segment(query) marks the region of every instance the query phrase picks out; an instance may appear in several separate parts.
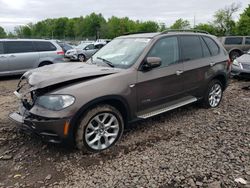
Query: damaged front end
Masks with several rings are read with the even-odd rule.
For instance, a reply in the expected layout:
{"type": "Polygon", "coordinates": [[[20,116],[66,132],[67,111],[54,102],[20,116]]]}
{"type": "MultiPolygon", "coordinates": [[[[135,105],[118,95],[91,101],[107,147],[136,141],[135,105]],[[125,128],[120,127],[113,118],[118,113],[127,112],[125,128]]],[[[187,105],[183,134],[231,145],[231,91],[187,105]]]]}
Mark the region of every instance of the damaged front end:
{"type": "Polygon", "coordinates": [[[43,95],[43,89],[38,89],[34,90],[34,88],[29,84],[28,79],[24,76],[22,76],[17,86],[17,90],[14,92],[15,96],[19,99],[20,103],[19,107],[18,112],[14,112],[9,114],[9,118],[15,122],[18,126],[21,131],[30,135],[35,135],[41,137],[45,141],[53,143],[62,143],[65,139],[68,140],[69,128],[69,124],[70,118],[48,118],[36,115],[31,113],[30,111],[35,104],[39,96],[43,95]]]}

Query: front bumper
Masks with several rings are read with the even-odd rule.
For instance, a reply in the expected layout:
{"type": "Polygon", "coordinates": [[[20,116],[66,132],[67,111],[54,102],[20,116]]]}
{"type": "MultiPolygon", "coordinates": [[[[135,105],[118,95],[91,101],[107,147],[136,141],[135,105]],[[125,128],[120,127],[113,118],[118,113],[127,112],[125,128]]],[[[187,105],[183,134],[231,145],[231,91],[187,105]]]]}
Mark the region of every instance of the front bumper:
{"type": "Polygon", "coordinates": [[[65,58],[67,58],[71,60],[77,60],[78,59],[78,55],[76,54],[65,54],[65,58]]]}
{"type": "Polygon", "coordinates": [[[250,70],[242,69],[234,67],[233,66],[231,73],[231,74],[233,77],[237,77],[241,78],[250,79],[250,70]]]}
{"type": "Polygon", "coordinates": [[[26,117],[17,112],[16,112],[9,114],[9,118],[16,123],[17,127],[22,131],[27,134],[31,135],[32,134],[41,137],[43,141],[54,143],[66,143],[72,145],[73,143],[72,136],[68,130],[67,134],[65,134],[65,132],[64,127],[67,122],[68,124],[70,120],[68,118],[48,119],[43,118],[33,117],[30,115],[26,117]]]}

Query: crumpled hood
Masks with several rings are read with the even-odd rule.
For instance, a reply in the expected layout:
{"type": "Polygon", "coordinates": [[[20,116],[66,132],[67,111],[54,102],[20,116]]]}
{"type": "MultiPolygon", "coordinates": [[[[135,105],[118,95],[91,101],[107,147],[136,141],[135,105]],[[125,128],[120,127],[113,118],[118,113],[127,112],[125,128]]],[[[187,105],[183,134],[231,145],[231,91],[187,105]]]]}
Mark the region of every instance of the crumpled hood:
{"type": "Polygon", "coordinates": [[[122,70],[120,69],[114,68],[95,65],[94,64],[78,63],[59,63],[55,64],[49,65],[28,71],[22,76],[26,78],[27,78],[28,82],[31,86],[31,90],[36,90],[34,89],[42,88],[53,85],[65,82],[79,79],[84,78],[88,78],[94,76],[98,76],[107,75],[120,72],[122,70]]]}
{"type": "Polygon", "coordinates": [[[245,54],[236,59],[238,62],[248,64],[250,65],[250,54],[245,54]]]}

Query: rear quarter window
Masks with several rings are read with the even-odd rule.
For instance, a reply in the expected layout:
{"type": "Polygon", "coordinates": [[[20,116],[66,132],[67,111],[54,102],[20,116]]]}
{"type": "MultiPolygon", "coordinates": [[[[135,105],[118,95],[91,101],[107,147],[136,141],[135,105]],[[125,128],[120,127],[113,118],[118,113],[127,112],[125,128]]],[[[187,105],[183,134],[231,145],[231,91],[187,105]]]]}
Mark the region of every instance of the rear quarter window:
{"type": "Polygon", "coordinates": [[[243,40],[243,37],[229,37],[225,39],[225,45],[241,45],[243,40]]]}
{"type": "Polygon", "coordinates": [[[35,46],[37,50],[37,51],[41,52],[46,51],[56,51],[57,48],[50,42],[44,41],[37,41],[33,43],[35,44],[35,46]]]}
{"type": "Polygon", "coordinates": [[[250,45],[250,37],[246,37],[245,42],[246,45],[250,45]]]}
{"type": "Polygon", "coordinates": [[[9,41],[5,43],[7,50],[6,48],[7,53],[23,53],[34,52],[35,50],[31,41],[9,41]]]}
{"type": "Polygon", "coordinates": [[[207,45],[212,56],[218,55],[220,51],[220,49],[216,43],[213,39],[209,37],[204,37],[204,36],[202,37],[207,45]]]}

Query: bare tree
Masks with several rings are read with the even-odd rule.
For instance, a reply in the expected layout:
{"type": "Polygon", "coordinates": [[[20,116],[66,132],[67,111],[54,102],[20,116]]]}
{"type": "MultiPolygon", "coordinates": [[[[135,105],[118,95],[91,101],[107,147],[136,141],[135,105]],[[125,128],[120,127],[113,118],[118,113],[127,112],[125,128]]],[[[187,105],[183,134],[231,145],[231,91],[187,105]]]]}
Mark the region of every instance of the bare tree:
{"type": "Polygon", "coordinates": [[[237,12],[241,6],[241,4],[237,3],[233,3],[229,6],[227,6],[223,9],[220,9],[215,13],[214,18],[215,18],[213,22],[214,26],[217,27],[220,32],[221,35],[224,35],[233,34],[235,26],[235,22],[233,19],[233,14],[237,12]]]}

